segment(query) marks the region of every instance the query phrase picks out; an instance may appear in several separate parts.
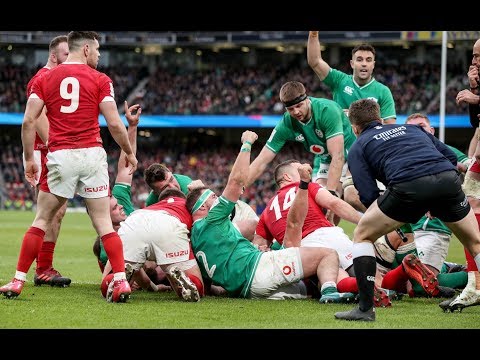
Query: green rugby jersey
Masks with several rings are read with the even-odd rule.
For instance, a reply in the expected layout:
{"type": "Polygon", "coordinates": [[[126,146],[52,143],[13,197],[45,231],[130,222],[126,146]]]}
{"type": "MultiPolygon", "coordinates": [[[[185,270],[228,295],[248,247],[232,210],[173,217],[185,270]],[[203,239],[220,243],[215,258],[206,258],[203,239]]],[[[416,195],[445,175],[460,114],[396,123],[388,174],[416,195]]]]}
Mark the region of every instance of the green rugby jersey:
{"type": "Polygon", "coordinates": [[[221,196],[212,206],[207,216],[194,222],[191,232],[191,244],[203,277],[211,279],[213,284],[221,286],[226,290],[231,297],[248,297],[252,281],[259,261],[262,254],[250,241],[243,237],[229,219],[230,214],[236,204],[221,196]]]}
{"type": "Polygon", "coordinates": [[[283,114],[283,118],[275,127],[266,143],[266,147],[277,154],[283,147],[287,141],[294,141],[302,143],[305,149],[309,152],[319,157],[322,163],[331,163],[331,157],[327,150],[326,141],[332,137],[340,135],[344,135],[345,158],[350,147],[356,139],[349,120],[340,107],[335,101],[329,99],[309,97],[312,104],[312,117],[307,123],[303,123],[290,116],[288,111],[283,114]]]}
{"type": "Polygon", "coordinates": [[[357,100],[364,99],[374,99],[379,105],[382,119],[387,120],[392,118],[396,118],[396,111],[393,96],[389,88],[385,85],[377,81],[372,77],[371,81],[362,86],[358,85],[353,79],[353,75],[349,75],[341,71],[331,68],[329,73],[323,81],[331,90],[333,95],[333,100],[339,104],[343,110],[348,110],[351,103],[357,100]]]}
{"type": "MultiPolygon", "coordinates": [[[[187,187],[192,181],[193,180],[189,177],[184,175],[177,174],[173,174],[180,186],[180,190],[186,195],[188,193],[188,189],[187,187]]],[[[157,195],[152,191],[151,191],[147,198],[145,203],[145,207],[152,205],[158,202],[158,195],[157,195]]]]}

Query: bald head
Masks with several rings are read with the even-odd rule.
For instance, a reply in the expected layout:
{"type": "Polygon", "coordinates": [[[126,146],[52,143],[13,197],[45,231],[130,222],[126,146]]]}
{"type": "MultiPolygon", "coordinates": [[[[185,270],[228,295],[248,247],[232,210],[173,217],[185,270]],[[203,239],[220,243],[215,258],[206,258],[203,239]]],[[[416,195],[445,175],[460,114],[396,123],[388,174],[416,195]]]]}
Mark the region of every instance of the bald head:
{"type": "Polygon", "coordinates": [[[474,48],[478,48],[476,49],[480,48],[480,39],[479,39],[475,42],[474,47],[474,48]]]}

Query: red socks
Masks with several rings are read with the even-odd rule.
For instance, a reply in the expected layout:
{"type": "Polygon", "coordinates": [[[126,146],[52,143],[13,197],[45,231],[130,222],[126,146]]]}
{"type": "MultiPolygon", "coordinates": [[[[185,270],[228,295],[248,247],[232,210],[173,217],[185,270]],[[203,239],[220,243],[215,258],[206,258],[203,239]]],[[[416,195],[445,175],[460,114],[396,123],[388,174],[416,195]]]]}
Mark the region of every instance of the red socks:
{"type": "Polygon", "coordinates": [[[348,277],[341,280],[337,283],[337,290],[342,293],[345,292],[349,292],[357,294],[359,290],[358,289],[357,281],[355,277],[348,277]]]}
{"type": "Polygon", "coordinates": [[[472,271],[478,271],[475,261],[473,257],[470,253],[466,248],[464,248],[465,258],[466,258],[467,272],[472,271]]]}
{"type": "Polygon", "coordinates": [[[17,266],[17,271],[28,273],[31,265],[35,260],[41,248],[45,234],[44,230],[31,226],[27,231],[24,236],[22,243],[18,261],[17,266]]]}
{"type": "Polygon", "coordinates": [[[37,260],[37,265],[36,270],[37,274],[41,274],[43,271],[48,269],[52,267],[54,250],[56,243],[54,242],[49,242],[43,241],[43,243],[40,252],[38,253],[37,260]]]}
{"type": "Polygon", "coordinates": [[[125,266],[123,254],[123,246],[121,240],[119,236],[116,232],[112,232],[101,237],[104,248],[112,267],[112,271],[115,275],[115,273],[125,272],[125,266]]]}
{"type": "Polygon", "coordinates": [[[407,293],[406,287],[406,283],[409,279],[408,275],[405,272],[402,265],[400,265],[393,269],[387,272],[384,277],[382,283],[382,288],[394,290],[403,293],[407,293]]]}
{"type": "Polygon", "coordinates": [[[192,282],[194,283],[197,288],[201,297],[204,297],[204,289],[202,281],[197,277],[196,276],[191,274],[187,274],[187,275],[192,282]]]}
{"type": "MultiPolygon", "coordinates": [[[[475,261],[473,257],[469,252],[468,250],[464,248],[465,258],[466,258],[467,272],[470,271],[478,271],[475,261]]],[[[475,216],[478,224],[480,229],[480,212],[478,215],[476,212],[475,216]]]]}

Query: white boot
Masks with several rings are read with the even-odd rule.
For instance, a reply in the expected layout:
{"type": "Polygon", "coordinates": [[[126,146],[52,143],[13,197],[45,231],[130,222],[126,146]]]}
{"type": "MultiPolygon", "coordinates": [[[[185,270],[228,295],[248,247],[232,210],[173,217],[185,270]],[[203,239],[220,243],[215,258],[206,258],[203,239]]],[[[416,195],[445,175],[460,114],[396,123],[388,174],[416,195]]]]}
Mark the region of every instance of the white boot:
{"type": "Polygon", "coordinates": [[[480,305],[480,290],[476,289],[476,279],[474,271],[468,271],[468,280],[467,284],[463,290],[448,306],[448,310],[452,311],[459,310],[460,312],[466,307],[480,305]]]}

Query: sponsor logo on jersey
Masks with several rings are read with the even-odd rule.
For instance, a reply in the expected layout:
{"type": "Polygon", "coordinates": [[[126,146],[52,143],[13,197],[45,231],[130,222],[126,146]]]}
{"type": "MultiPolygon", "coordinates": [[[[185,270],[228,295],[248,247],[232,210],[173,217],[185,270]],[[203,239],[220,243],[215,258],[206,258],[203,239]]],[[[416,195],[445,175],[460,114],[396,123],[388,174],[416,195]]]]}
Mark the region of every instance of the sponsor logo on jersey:
{"type": "Polygon", "coordinates": [[[325,153],[325,149],[320,145],[315,144],[310,146],[310,152],[315,154],[319,154],[320,155],[325,153]]]}
{"type": "Polygon", "coordinates": [[[301,134],[295,137],[295,141],[302,142],[306,141],[305,140],[304,136],[301,134]]]}
{"type": "Polygon", "coordinates": [[[344,91],[344,93],[349,94],[347,95],[352,95],[353,93],[353,88],[349,86],[345,86],[344,91]]]}
{"type": "Polygon", "coordinates": [[[85,187],[84,190],[85,192],[90,193],[94,193],[102,191],[108,190],[108,185],[100,185],[102,186],[94,187],[85,187]]]}
{"type": "Polygon", "coordinates": [[[378,103],[378,99],[374,97],[367,97],[368,100],[372,100],[378,103]]]}
{"type": "Polygon", "coordinates": [[[294,265],[293,261],[290,265],[285,265],[282,270],[284,274],[285,275],[287,276],[291,274],[294,276],[296,275],[295,263],[294,265]]]}
{"type": "Polygon", "coordinates": [[[398,137],[399,136],[406,135],[405,131],[407,127],[403,126],[401,126],[377,134],[372,137],[376,140],[381,140],[386,141],[392,138],[398,137]]]}

